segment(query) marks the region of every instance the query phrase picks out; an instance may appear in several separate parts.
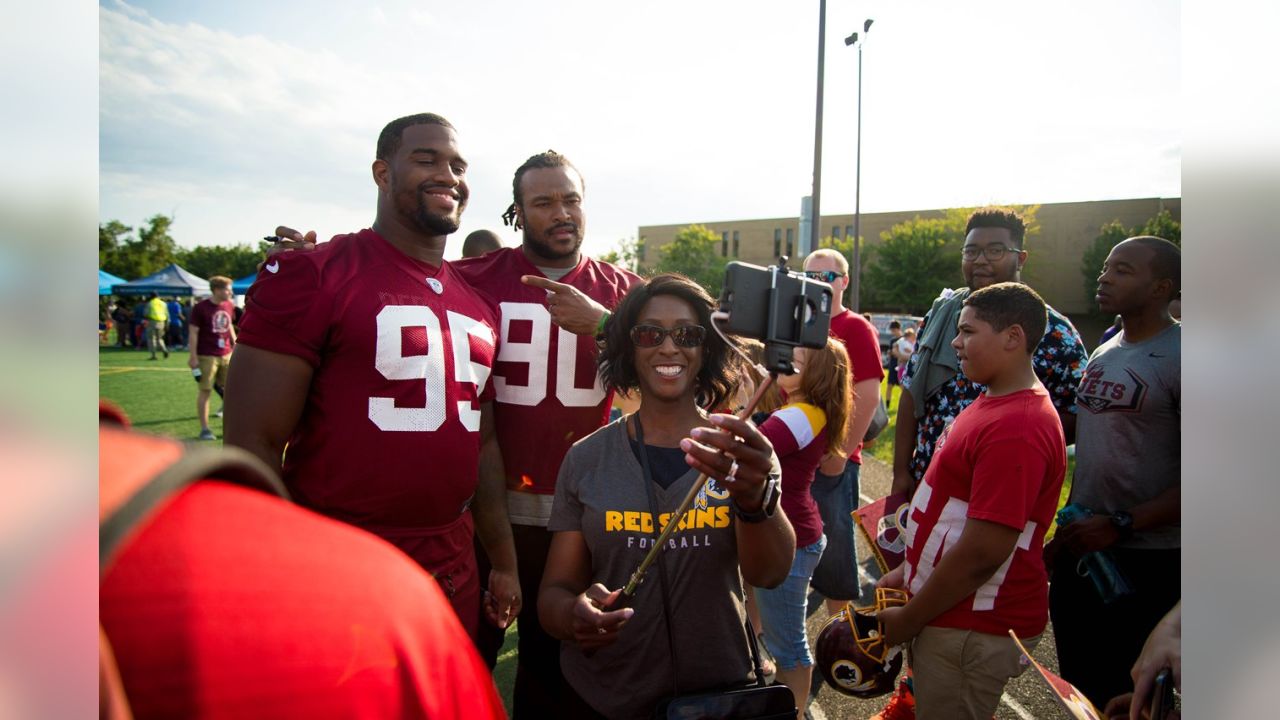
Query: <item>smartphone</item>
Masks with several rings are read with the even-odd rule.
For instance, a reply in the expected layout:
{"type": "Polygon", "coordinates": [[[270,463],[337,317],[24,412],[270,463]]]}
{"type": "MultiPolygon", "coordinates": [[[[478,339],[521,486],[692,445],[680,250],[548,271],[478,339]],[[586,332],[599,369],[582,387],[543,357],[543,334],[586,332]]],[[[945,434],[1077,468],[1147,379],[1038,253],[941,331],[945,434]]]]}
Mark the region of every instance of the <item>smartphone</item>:
{"type": "Polygon", "coordinates": [[[1167,718],[1173,707],[1174,701],[1173,695],[1174,691],[1174,682],[1171,668],[1167,667],[1159,672],[1156,677],[1150,709],[1150,719],[1155,720],[1163,720],[1167,718]]]}

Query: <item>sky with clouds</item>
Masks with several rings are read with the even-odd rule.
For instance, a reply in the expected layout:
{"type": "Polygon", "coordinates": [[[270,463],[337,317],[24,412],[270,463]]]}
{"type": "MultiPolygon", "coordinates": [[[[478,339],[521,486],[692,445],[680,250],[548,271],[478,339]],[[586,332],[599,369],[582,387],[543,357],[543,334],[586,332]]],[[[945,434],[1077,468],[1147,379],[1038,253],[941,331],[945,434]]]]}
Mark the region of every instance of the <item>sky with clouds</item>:
{"type": "MultiPolygon", "coordinates": [[[[173,233],[182,246],[253,242],[282,222],[332,235],[371,224],[376,192],[369,171],[377,135],[387,120],[416,112],[440,112],[457,127],[473,193],[460,232],[493,228],[512,246],[519,237],[501,224],[515,168],[528,156],[551,147],[570,156],[587,178],[587,251],[600,253],[645,225],[797,215],[812,180],[818,24],[818,1],[660,0],[633,4],[590,0],[435,2],[157,2],[105,0],[99,9],[100,220],[118,219],[135,227],[154,213],[177,214],[173,233]]],[[[827,20],[822,209],[825,214],[853,212],[858,52],[842,42],[869,17],[875,21],[863,48],[862,210],[868,212],[1006,203],[1010,204],[1181,195],[1181,40],[1179,3],[1156,0],[1056,2],[829,2],[827,20]]],[[[452,241],[445,257],[457,257],[461,243],[452,241]]]]}

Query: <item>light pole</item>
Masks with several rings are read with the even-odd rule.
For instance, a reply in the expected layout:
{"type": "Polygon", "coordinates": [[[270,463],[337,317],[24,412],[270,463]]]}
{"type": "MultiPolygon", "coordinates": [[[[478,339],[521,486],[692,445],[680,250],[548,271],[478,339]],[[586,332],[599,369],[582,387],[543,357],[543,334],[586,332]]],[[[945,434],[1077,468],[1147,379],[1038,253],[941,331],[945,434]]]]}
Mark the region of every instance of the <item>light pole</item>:
{"type": "MultiPolygon", "coordinates": [[[[854,239],[850,277],[851,295],[849,307],[855,312],[860,312],[860,277],[861,273],[860,258],[860,165],[861,143],[861,104],[862,66],[862,49],[863,43],[859,41],[859,34],[855,32],[845,39],[846,46],[857,44],[858,50],[857,122],[855,189],[854,239]]],[[[863,42],[873,22],[872,18],[864,20],[863,42]]]]}
{"type": "MultiPolygon", "coordinates": [[[[810,252],[817,249],[819,244],[819,232],[821,224],[820,208],[821,200],[821,171],[823,119],[824,80],[825,31],[826,0],[820,0],[820,9],[818,43],[818,61],[816,106],[815,139],[812,188],[810,236],[808,242],[810,252]]],[[[802,246],[806,240],[801,239],[802,246]]]]}

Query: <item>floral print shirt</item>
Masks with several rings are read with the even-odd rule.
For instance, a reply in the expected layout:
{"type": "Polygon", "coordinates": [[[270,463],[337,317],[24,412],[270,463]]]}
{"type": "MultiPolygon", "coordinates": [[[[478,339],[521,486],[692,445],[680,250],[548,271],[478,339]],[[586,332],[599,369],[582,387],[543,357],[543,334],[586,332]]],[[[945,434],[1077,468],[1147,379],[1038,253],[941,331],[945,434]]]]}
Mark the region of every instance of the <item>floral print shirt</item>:
{"type": "MultiPolygon", "coordinates": [[[[1033,355],[1033,366],[1038,377],[1047,390],[1058,412],[1076,413],[1076,394],[1088,357],[1083,342],[1070,320],[1049,306],[1046,333],[1033,355]]],[[[931,396],[925,399],[924,413],[918,421],[915,445],[909,467],[916,482],[922,481],[942,432],[962,410],[978,398],[985,387],[968,379],[961,370],[946,382],[931,396]]],[[[903,386],[909,388],[911,379],[916,374],[919,355],[913,355],[905,372],[903,386]]],[[[930,320],[931,313],[926,315],[921,327],[921,333],[930,320]]]]}

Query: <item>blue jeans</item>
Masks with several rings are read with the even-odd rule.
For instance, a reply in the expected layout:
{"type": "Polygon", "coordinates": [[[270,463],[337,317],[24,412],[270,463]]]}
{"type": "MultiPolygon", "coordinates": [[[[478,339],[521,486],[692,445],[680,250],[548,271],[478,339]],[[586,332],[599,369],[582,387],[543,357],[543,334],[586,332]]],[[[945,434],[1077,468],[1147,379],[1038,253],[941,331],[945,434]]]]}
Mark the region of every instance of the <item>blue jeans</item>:
{"type": "Polygon", "coordinates": [[[859,506],[859,484],[860,464],[846,462],[844,473],[834,477],[817,472],[810,491],[819,509],[828,543],[827,550],[814,570],[812,582],[814,589],[825,598],[836,600],[858,600],[860,587],[852,511],[859,506]]]}
{"type": "Polygon", "coordinates": [[[790,670],[800,666],[812,666],[813,660],[807,640],[805,629],[808,588],[814,569],[822,555],[826,544],[826,537],[821,537],[816,543],[797,549],[795,559],[784,584],[772,589],[754,588],[755,597],[759,607],[764,628],[764,640],[778,667],[783,670],[790,670]]]}

